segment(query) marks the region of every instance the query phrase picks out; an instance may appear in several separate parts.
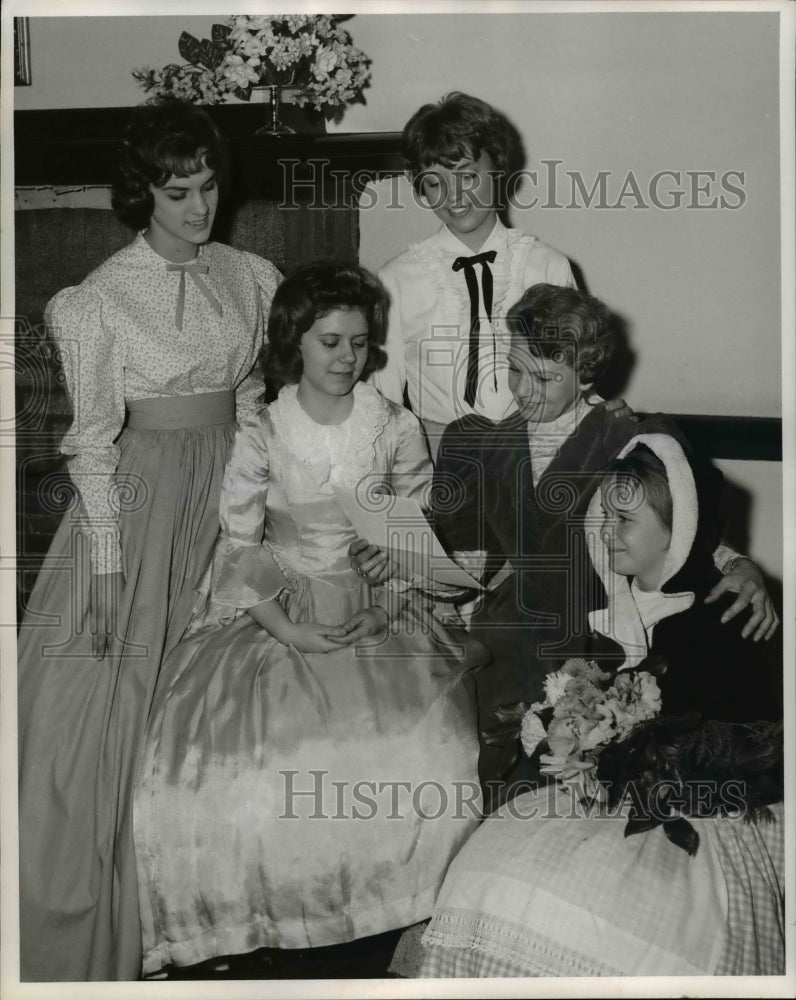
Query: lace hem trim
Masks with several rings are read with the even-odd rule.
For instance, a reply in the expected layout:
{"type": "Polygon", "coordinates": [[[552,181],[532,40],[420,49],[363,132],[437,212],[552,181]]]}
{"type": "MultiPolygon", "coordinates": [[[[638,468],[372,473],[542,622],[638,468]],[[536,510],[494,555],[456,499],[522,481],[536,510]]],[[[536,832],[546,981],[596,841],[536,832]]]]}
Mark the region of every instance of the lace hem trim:
{"type": "Polygon", "coordinates": [[[427,948],[434,945],[452,949],[475,950],[511,964],[533,976],[623,976],[622,970],[604,963],[573,948],[565,946],[534,930],[484,913],[475,914],[471,911],[449,907],[438,911],[422,938],[422,945],[427,948]]]}

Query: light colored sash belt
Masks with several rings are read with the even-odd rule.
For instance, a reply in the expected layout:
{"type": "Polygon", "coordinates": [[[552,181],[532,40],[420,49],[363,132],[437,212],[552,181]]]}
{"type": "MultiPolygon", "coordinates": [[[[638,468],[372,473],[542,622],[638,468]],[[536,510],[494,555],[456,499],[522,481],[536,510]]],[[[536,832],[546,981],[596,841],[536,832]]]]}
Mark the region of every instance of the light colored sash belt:
{"type": "Polygon", "coordinates": [[[128,428],[136,430],[174,430],[231,423],[235,421],[235,395],[233,391],[219,391],[191,395],[128,400],[126,404],[128,412],[128,428]]]}

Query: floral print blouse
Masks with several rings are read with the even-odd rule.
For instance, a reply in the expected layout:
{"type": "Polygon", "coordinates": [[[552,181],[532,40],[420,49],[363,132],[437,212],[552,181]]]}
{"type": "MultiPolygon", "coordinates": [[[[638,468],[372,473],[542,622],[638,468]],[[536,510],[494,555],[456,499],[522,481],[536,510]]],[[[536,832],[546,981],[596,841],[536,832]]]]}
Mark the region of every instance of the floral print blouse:
{"type": "Polygon", "coordinates": [[[264,388],[253,368],[263,340],[268,312],[281,275],[271,263],[255,255],[215,243],[206,244],[185,272],[157,254],[141,235],[98,267],[78,286],[63,289],[49,303],[44,316],[58,345],[73,409],[73,422],[61,445],[72,478],[81,495],[92,538],[92,571],[102,573],[116,572],[122,568],[114,480],[120,452],[116,441],[124,425],[127,400],[235,390],[238,418],[254,409],[264,388]],[[197,265],[198,280],[191,275],[191,268],[197,265]]]}

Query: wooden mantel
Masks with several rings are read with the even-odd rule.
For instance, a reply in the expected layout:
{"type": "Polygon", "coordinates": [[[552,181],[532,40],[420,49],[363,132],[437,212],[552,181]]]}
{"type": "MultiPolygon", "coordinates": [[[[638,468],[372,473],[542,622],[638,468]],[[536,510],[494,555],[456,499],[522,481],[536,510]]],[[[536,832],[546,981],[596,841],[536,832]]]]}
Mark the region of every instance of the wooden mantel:
{"type": "MultiPolygon", "coordinates": [[[[313,194],[306,182],[324,183],[324,195],[333,198],[339,192],[332,186],[345,176],[348,192],[359,193],[367,180],[399,174],[403,171],[399,132],[298,134],[276,137],[254,135],[256,129],[267,121],[268,106],[240,104],[207,107],[229,142],[235,188],[242,198],[281,198],[287,180],[305,182],[297,186],[299,201],[313,194]]],[[[121,136],[132,109],[128,108],[21,111],[15,112],[15,187],[46,185],[110,185],[121,136]]]]}

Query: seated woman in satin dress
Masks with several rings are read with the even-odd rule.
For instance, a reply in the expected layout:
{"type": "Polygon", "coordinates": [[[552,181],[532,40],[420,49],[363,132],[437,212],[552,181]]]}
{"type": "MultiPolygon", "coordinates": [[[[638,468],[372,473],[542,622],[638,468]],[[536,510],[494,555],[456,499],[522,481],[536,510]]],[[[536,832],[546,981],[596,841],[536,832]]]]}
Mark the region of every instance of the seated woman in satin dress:
{"type": "Polygon", "coordinates": [[[426,502],[433,471],[418,420],[359,379],[374,364],[384,333],[386,295],[377,280],[360,267],[325,263],[302,268],[278,288],[270,317],[263,370],[285,382],[276,399],[242,422],[224,478],[220,508],[221,531],[190,633],[165,662],[148,727],[135,798],[134,824],[140,888],[145,974],[265,947],[295,949],[336,944],[410,925],[429,916],[447,864],[480,820],[474,706],[465,674],[489,656],[475,640],[446,629],[430,615],[434,587],[427,578],[396,579],[373,588],[351,567],[347,550],[357,535],[337,494],[359,490],[360,502],[389,503],[385,490],[426,502]]]}

